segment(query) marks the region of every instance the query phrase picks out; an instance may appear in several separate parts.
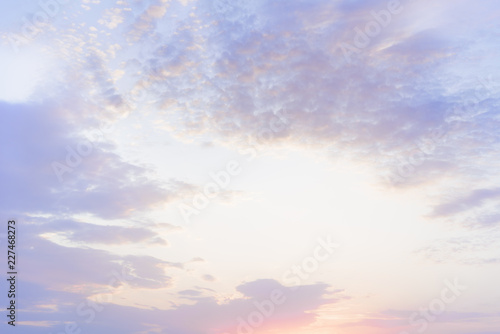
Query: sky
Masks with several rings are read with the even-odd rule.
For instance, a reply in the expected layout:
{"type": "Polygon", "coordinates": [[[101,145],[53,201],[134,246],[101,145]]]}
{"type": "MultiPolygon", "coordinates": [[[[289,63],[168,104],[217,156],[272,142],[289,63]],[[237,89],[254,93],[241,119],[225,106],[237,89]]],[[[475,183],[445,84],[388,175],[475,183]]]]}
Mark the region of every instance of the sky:
{"type": "Polygon", "coordinates": [[[0,220],[1,275],[1,333],[52,334],[500,334],[500,155],[500,22],[499,1],[432,0],[117,0],[25,0],[0,3],[0,220]],[[7,257],[8,220],[16,220],[16,326],[9,325],[7,257]]]}

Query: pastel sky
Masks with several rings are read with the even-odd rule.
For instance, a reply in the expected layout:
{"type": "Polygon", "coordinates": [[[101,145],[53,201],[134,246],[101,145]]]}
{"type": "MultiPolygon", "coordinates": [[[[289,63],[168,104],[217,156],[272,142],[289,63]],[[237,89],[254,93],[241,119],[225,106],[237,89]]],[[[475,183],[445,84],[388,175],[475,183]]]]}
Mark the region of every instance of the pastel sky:
{"type": "MultiPolygon", "coordinates": [[[[441,0],[117,0],[23,0],[0,2],[0,220],[0,254],[6,253],[7,220],[18,221],[18,323],[15,329],[6,324],[7,281],[0,283],[1,333],[156,334],[500,334],[500,326],[500,44],[500,5],[499,1],[441,0]]],[[[1,273],[7,272],[6,256],[0,256],[1,273]]]]}

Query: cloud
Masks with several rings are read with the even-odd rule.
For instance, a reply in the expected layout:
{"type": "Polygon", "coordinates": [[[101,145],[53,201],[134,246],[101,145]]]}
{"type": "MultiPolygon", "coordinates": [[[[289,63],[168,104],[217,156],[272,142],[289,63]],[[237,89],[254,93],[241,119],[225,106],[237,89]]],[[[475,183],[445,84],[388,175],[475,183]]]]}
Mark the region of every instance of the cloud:
{"type": "Polygon", "coordinates": [[[64,215],[87,213],[109,219],[122,218],[170,201],[176,197],[175,189],[182,189],[176,182],[170,190],[168,185],[145,178],[146,169],[125,162],[117,155],[112,152],[113,146],[81,136],[79,131],[66,120],[57,107],[46,105],[17,105],[1,104],[2,118],[0,140],[10,143],[1,158],[0,177],[7,182],[2,189],[2,202],[0,206],[4,211],[17,212],[46,213],[64,215]]]}
{"type": "Polygon", "coordinates": [[[41,224],[40,219],[37,219],[38,226],[32,228],[40,233],[53,233],[61,236],[74,243],[87,245],[94,244],[119,245],[122,244],[148,242],[152,244],[167,246],[169,242],[159,237],[159,234],[148,228],[129,226],[105,225],[100,225],[68,220],[59,220],[46,222],[41,224]]]}
{"type": "MultiPolygon", "coordinates": [[[[246,291],[243,296],[221,303],[210,297],[199,297],[198,290],[184,290],[179,294],[187,296],[196,303],[189,305],[180,305],[168,310],[152,309],[121,306],[101,300],[91,305],[87,297],[90,291],[82,290],[71,292],[53,290],[53,285],[49,286],[23,281],[19,282],[24,291],[29,292],[25,300],[30,302],[25,311],[23,320],[34,323],[43,321],[43,330],[59,332],[65,323],[72,322],[84,331],[100,334],[118,331],[124,333],[134,333],[147,330],[152,326],[159,329],[160,333],[194,334],[227,332],[237,334],[238,317],[246,318],[257,310],[255,304],[264,302],[260,297],[268,298],[273,289],[279,289],[286,298],[284,303],[276,306],[274,313],[266,320],[263,329],[271,329],[276,328],[285,329],[289,327],[298,328],[314,322],[317,310],[321,305],[338,302],[341,298],[330,292],[327,285],[323,284],[306,285],[290,288],[285,287],[272,280],[258,280],[240,285],[237,290],[246,291]],[[81,312],[94,309],[94,315],[89,322],[89,312],[81,312]]],[[[36,333],[41,327],[27,328],[27,333],[36,333]]],[[[134,282],[137,277],[133,276],[129,282],[134,282]]],[[[57,271],[54,276],[62,273],[57,271]]],[[[101,262],[96,262],[98,268],[101,262]]],[[[76,254],[70,252],[71,257],[76,254]]],[[[89,278],[85,276],[81,280],[89,278]]]]}
{"type": "Polygon", "coordinates": [[[141,40],[145,36],[154,32],[155,24],[157,20],[161,19],[165,15],[170,4],[170,0],[152,0],[147,6],[140,15],[138,15],[130,29],[129,34],[131,40],[136,42],[141,40]]]}
{"type": "MultiPolygon", "coordinates": [[[[387,329],[392,328],[396,329],[397,328],[404,332],[404,328],[408,331],[415,330],[418,328],[410,326],[410,319],[412,319],[412,314],[415,314],[416,310],[387,310],[374,314],[366,315],[364,319],[360,321],[347,323],[340,325],[340,327],[358,327],[379,328],[383,328],[387,329]]],[[[445,323],[476,323],[480,319],[489,319],[489,321],[498,321],[500,314],[497,313],[465,312],[447,311],[432,320],[435,325],[445,323]]]]}
{"type": "MultiPolygon", "coordinates": [[[[241,298],[234,299],[222,304],[217,302],[212,298],[193,298],[197,302],[192,305],[182,305],[170,310],[144,309],[108,304],[104,305],[102,313],[90,324],[82,324],[82,329],[98,334],[111,331],[132,332],[144,331],[152,327],[158,328],[160,333],[193,334],[226,332],[231,333],[237,333],[238,317],[246,318],[250,313],[256,310],[255,302],[263,302],[258,296],[264,296],[268,298],[273,289],[281,289],[286,297],[285,303],[277,306],[274,314],[267,319],[263,328],[285,328],[293,326],[297,328],[312,323],[315,318],[315,311],[319,306],[337,301],[335,297],[331,298],[323,297],[329,294],[327,290],[328,286],[323,284],[307,285],[301,286],[296,290],[284,287],[272,280],[260,280],[243,284],[238,289],[248,290],[249,294],[241,298]]],[[[193,295],[194,289],[181,292],[186,295],[193,295]]],[[[29,317],[29,320],[34,321],[35,317],[29,317]]],[[[59,327],[55,326],[51,329],[55,330],[59,327]]]]}
{"type": "Polygon", "coordinates": [[[490,189],[478,189],[468,192],[467,194],[458,196],[457,198],[446,203],[441,204],[435,207],[433,213],[434,216],[446,216],[451,215],[465,211],[475,207],[477,207],[484,203],[484,202],[494,200],[500,197],[500,188],[492,188],[490,189]]]}
{"type": "Polygon", "coordinates": [[[148,107],[155,107],[155,115],[163,130],[178,137],[190,138],[200,134],[212,136],[211,140],[235,147],[280,143],[306,146],[328,151],[333,158],[340,156],[371,163],[387,182],[395,186],[416,186],[446,179],[450,175],[471,183],[471,174],[494,174],[495,169],[486,164],[498,149],[497,117],[500,74],[488,56],[495,48],[495,31],[482,29],[493,22],[488,14],[495,4],[489,0],[471,11],[466,1],[442,1],[424,23],[418,14],[426,11],[425,4],[405,2],[400,13],[394,16],[348,64],[340,47],[341,43],[353,43],[357,28],[363,29],[368,22],[376,21],[372,13],[387,10],[387,1],[329,3],[322,1],[198,1],[195,7],[184,6],[176,2],[156,1],[133,2],[122,24],[128,28],[128,37],[144,43],[140,52],[126,43],[120,33],[109,35],[109,50],[101,50],[99,39],[82,33],[61,37],[67,60],[79,59],[72,63],[73,87],[85,93],[92,107],[103,110],[101,118],[113,119],[132,112],[137,105],[127,96],[126,91],[147,95],[148,107]],[[271,135],[265,133],[280,112],[285,115],[287,126],[271,135]],[[131,90],[118,83],[113,73],[124,68],[129,72],[124,77],[133,82],[131,90]],[[456,21],[448,20],[444,14],[451,12],[475,29],[466,29],[456,21]],[[469,59],[486,58],[474,71],[467,70],[469,59]],[[443,135],[433,142],[431,134],[439,130],[443,135]],[[471,167],[470,160],[485,162],[471,167]],[[463,32],[459,38],[453,30],[463,32]],[[111,63],[120,63],[121,69],[111,63]]]}
{"type": "Polygon", "coordinates": [[[180,295],[185,296],[197,297],[201,295],[201,292],[196,290],[184,290],[179,292],[180,295]]]}
{"type": "Polygon", "coordinates": [[[75,124],[72,117],[54,103],[16,105],[1,103],[0,141],[8,143],[0,158],[0,178],[4,180],[1,190],[0,209],[6,214],[27,226],[20,251],[25,265],[23,281],[54,291],[78,291],[82,298],[124,285],[130,288],[157,289],[173,286],[173,278],[166,272],[172,270],[183,270],[183,263],[165,261],[154,257],[122,254],[118,255],[104,250],[90,248],[97,245],[103,246],[142,243],[159,246],[168,246],[167,241],[155,230],[174,231],[177,227],[165,223],[159,224],[137,221],[137,215],[158,205],[167,203],[181,193],[184,185],[176,182],[162,183],[147,177],[147,169],[126,162],[112,151],[116,148],[101,138],[88,139],[82,133],[92,128],[93,120],[75,124]],[[70,170],[64,173],[61,181],[53,167],[56,161],[70,170]],[[55,242],[61,242],[61,237],[72,246],[66,247],[55,242]],[[125,269],[127,279],[118,279],[125,269]],[[78,215],[89,217],[85,220],[73,218],[78,215]],[[101,220],[108,220],[109,224],[103,225],[101,220]]]}
{"type": "Polygon", "coordinates": [[[480,230],[478,231],[469,231],[467,236],[444,238],[431,241],[424,246],[416,250],[415,253],[423,257],[428,261],[439,264],[450,263],[458,263],[464,265],[482,265],[495,264],[499,262],[497,241],[499,236],[499,230],[491,230],[486,233],[480,230]]]}
{"type": "MultiPolygon", "coordinates": [[[[364,29],[369,22],[377,22],[372,12],[387,11],[387,1],[354,1],[339,3],[320,1],[199,1],[195,8],[180,10],[172,3],[148,2],[133,22],[129,22],[131,33],[147,45],[139,55],[126,59],[137,75],[133,91],[145,91],[154,107],[158,129],[187,142],[198,138],[236,149],[276,145],[286,145],[312,148],[335,159],[347,159],[370,165],[386,186],[399,187],[434,186],[441,197],[431,204],[441,211],[447,209],[443,199],[452,183],[466,189],[482,187],[477,180],[496,176],[497,168],[492,162],[499,148],[498,119],[500,83],[500,74],[488,54],[495,53],[495,31],[484,28],[497,22],[487,15],[495,3],[488,1],[471,12],[466,2],[442,1],[424,23],[420,18],[427,10],[423,3],[404,3],[399,14],[391,16],[390,22],[357,53],[348,61],[340,46],[344,43],[354,44],[357,29],[364,29]],[[452,13],[475,27],[465,30],[462,24],[447,19],[447,13],[452,13]],[[473,71],[469,70],[470,59],[485,59],[473,71]],[[153,6],[162,6],[168,11],[158,10],[152,15],[153,6]],[[283,123],[275,130],[277,119],[283,123]]],[[[498,223],[498,215],[490,210],[477,217],[478,224],[491,225],[498,223]]]]}
{"type": "Polygon", "coordinates": [[[203,275],[202,278],[204,280],[208,282],[212,282],[216,281],[216,278],[214,276],[206,274],[207,275],[203,275]]]}
{"type": "Polygon", "coordinates": [[[25,245],[23,249],[23,261],[26,267],[24,280],[42,285],[49,289],[63,291],[79,285],[84,286],[88,289],[87,293],[93,292],[99,286],[111,288],[115,285],[110,282],[120,285],[126,284],[132,287],[138,287],[155,289],[170,286],[173,279],[165,274],[166,269],[175,268],[175,270],[182,269],[183,265],[179,263],[172,263],[148,256],[122,255],[116,255],[107,251],[88,248],[78,248],[61,246],[36,235],[25,238],[25,245]],[[126,279],[112,279],[117,276],[126,276],[126,279]],[[123,274],[125,269],[126,275],[123,274]]]}
{"type": "Polygon", "coordinates": [[[125,11],[121,8],[108,8],[110,9],[106,9],[102,19],[98,20],[99,24],[103,25],[109,29],[113,29],[117,28],[120,24],[124,22],[123,11],[125,11]]]}
{"type": "MultiPolygon", "coordinates": [[[[362,27],[373,18],[371,11],[386,10],[387,1],[353,2],[345,5],[313,1],[278,2],[260,1],[248,6],[240,2],[217,1],[210,7],[202,2],[193,17],[185,16],[169,26],[176,33],[159,36],[142,65],[141,85],[157,97],[158,118],[170,124],[169,131],[175,130],[179,135],[209,134],[219,138],[228,145],[245,145],[262,137],[262,131],[269,128],[272,120],[282,110],[286,115],[287,127],[259,143],[283,143],[329,148],[332,153],[368,161],[379,168],[381,174],[398,173],[402,160],[408,161],[423,142],[427,142],[433,131],[441,131],[445,134],[435,143],[431,152],[426,151],[412,174],[403,178],[401,184],[417,185],[444,178],[448,172],[465,179],[473,171],[468,162],[481,151],[481,159],[492,157],[497,148],[498,136],[491,131],[476,131],[483,126],[497,126],[498,85],[481,86],[479,82],[486,78],[486,65],[475,73],[453,73],[447,64],[454,63],[455,68],[466,67],[462,54],[479,55],[477,38],[472,32],[458,39],[445,34],[448,28],[433,19],[419,27],[414,13],[424,9],[418,4],[408,5],[358,56],[352,64],[347,63],[339,47],[341,42],[352,42],[357,26],[362,27]],[[485,111],[480,115],[452,122],[457,110],[465,108],[471,115],[478,106],[485,111]],[[194,31],[194,21],[206,23],[203,29],[194,31]]],[[[456,15],[468,15],[461,6],[456,15]]],[[[454,5],[447,0],[443,10],[454,5]]],[[[485,166],[489,174],[494,171],[485,166]]]]}
{"type": "MultiPolygon", "coordinates": [[[[58,102],[39,104],[0,104],[0,140],[5,143],[0,156],[1,199],[0,208],[6,214],[26,219],[33,228],[23,244],[25,273],[30,285],[26,291],[46,297],[51,289],[50,305],[34,304],[29,321],[63,322],[74,318],[74,301],[109,286],[114,271],[128,270],[128,287],[139,289],[160,289],[174,286],[172,270],[183,270],[184,264],[146,256],[120,255],[92,248],[98,245],[130,245],[138,242],[166,246],[162,233],[179,228],[140,221],[141,215],[196,192],[198,187],[177,181],[152,179],[148,169],[125,160],[107,139],[88,140],[83,133],[126,116],[147,113],[167,135],[236,147],[280,144],[313,148],[334,158],[345,157],[369,163],[382,175],[397,175],[388,182],[397,187],[436,186],[433,218],[449,219],[456,224],[465,222],[474,236],[436,240],[417,251],[428,260],[440,263],[451,261],[461,264],[498,264],[495,246],[498,191],[491,183],[499,172],[495,161],[499,147],[499,95],[497,3],[488,0],[475,7],[467,1],[444,0],[430,7],[426,2],[405,2],[403,10],[347,60],[340,45],[354,42],[356,32],[374,20],[373,11],[386,10],[387,1],[259,1],[200,0],[187,7],[187,1],[132,1],[130,14],[123,0],[116,3],[122,7],[102,11],[97,1],[85,1],[88,11],[69,11],[55,20],[40,37],[48,49],[61,60],[62,71],[51,73],[50,88],[38,90],[36,98],[56,97],[58,102]],[[70,169],[59,178],[53,162],[60,163],[70,169]],[[54,242],[63,236],[75,247],[65,247],[54,242]],[[147,103],[139,103],[132,97],[143,92],[147,103]],[[284,124],[279,130],[272,130],[278,118],[284,124]],[[87,28],[91,17],[93,26],[103,25],[102,30],[87,28]],[[100,226],[92,217],[110,221],[100,226]],[[486,230],[477,232],[473,223],[486,230]],[[77,153],[90,148],[90,154],[77,153]],[[47,312],[56,306],[60,312],[47,312]],[[50,216],[51,223],[39,216],[50,216]],[[466,216],[478,209],[474,217],[466,216]]],[[[150,331],[187,334],[234,330],[238,317],[247,317],[275,288],[287,294],[287,301],[266,324],[270,329],[308,326],[316,320],[318,307],[340,300],[336,293],[329,297],[327,284],[307,285],[293,291],[272,280],[260,280],[239,285],[235,291],[244,296],[222,303],[216,298],[202,295],[197,288],[180,291],[192,304],[161,311],[108,304],[93,324],[81,324],[91,333],[150,331]]],[[[392,326],[392,319],[375,317],[364,321],[369,326],[392,326]]],[[[215,282],[214,276],[202,275],[201,280],[215,282]]],[[[239,194],[226,192],[223,198],[239,194]]],[[[36,332],[30,325],[26,333],[36,332]]]]}

